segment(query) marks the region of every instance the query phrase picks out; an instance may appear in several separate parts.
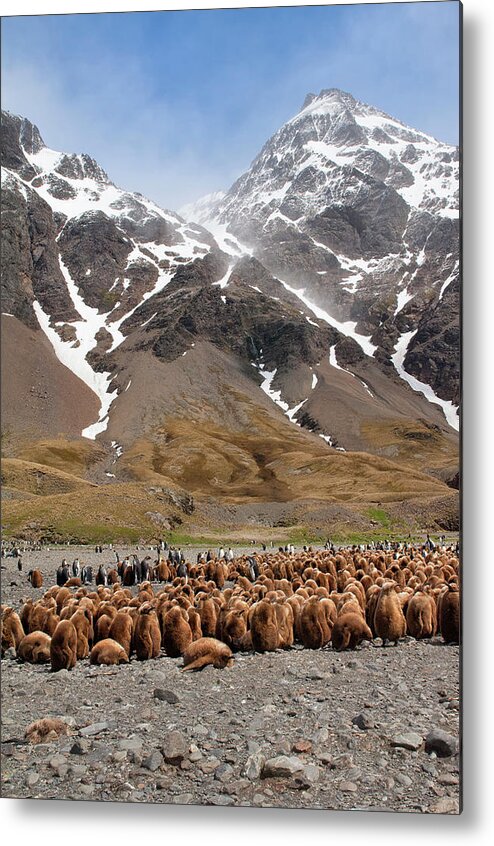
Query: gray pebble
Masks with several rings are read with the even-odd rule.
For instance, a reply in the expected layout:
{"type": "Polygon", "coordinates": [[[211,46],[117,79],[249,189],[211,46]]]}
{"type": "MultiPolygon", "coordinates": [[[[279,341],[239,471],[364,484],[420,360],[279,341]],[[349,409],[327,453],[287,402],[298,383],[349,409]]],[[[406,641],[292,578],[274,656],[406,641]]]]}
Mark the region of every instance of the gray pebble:
{"type": "Polygon", "coordinates": [[[50,759],[49,764],[50,767],[55,770],[58,770],[59,767],[65,764],[66,764],[66,760],[65,756],[61,755],[55,755],[50,759]]]}
{"type": "Polygon", "coordinates": [[[86,737],[92,736],[98,734],[111,728],[116,724],[106,721],[92,724],[80,729],[81,736],[86,737]]]}
{"type": "Polygon", "coordinates": [[[70,749],[70,754],[77,755],[83,755],[87,754],[90,748],[90,743],[87,739],[82,738],[76,740],[72,745],[70,749]]]}
{"type": "Polygon", "coordinates": [[[162,751],[164,758],[167,763],[178,764],[185,758],[188,757],[190,743],[184,734],[179,731],[170,731],[165,735],[162,746],[162,751]]]}
{"type": "Polygon", "coordinates": [[[93,794],[95,790],[95,785],[91,784],[81,784],[79,787],[80,792],[83,794],[88,796],[93,794]]]}
{"type": "Polygon", "coordinates": [[[233,769],[231,765],[224,763],[217,767],[214,773],[214,778],[220,782],[225,783],[230,780],[233,772],[233,769]]]}
{"type": "Polygon", "coordinates": [[[79,764],[74,764],[70,766],[70,771],[74,777],[79,778],[85,775],[88,771],[86,766],[79,764]]]}
{"type": "Polygon", "coordinates": [[[163,756],[158,750],[154,750],[149,756],[145,757],[142,761],[142,767],[153,772],[160,768],[164,761],[163,756]]]}
{"type": "Polygon", "coordinates": [[[407,733],[397,734],[391,738],[391,745],[394,747],[398,747],[409,750],[417,750],[422,744],[422,737],[414,732],[409,732],[407,733]]]}
{"type": "Polygon", "coordinates": [[[258,750],[249,756],[244,767],[244,773],[247,778],[252,781],[257,781],[260,777],[266,760],[264,755],[258,750]]]}
{"type": "Polygon", "coordinates": [[[412,785],[412,780],[410,777],[403,773],[397,773],[395,776],[396,783],[397,782],[403,786],[408,787],[412,785]]]}
{"type": "Polygon", "coordinates": [[[338,789],[343,792],[356,792],[358,791],[358,787],[355,783],[348,781],[343,781],[338,785],[338,789]]]}
{"type": "Polygon", "coordinates": [[[209,799],[209,804],[217,806],[230,806],[235,804],[233,797],[223,794],[212,795],[209,799]]]}
{"type": "Polygon", "coordinates": [[[456,754],[458,750],[458,742],[456,738],[450,734],[438,728],[433,728],[428,734],[425,739],[425,751],[430,753],[434,752],[439,757],[449,757],[456,754]]]}
{"type": "Polygon", "coordinates": [[[194,804],[194,796],[190,793],[182,793],[177,795],[172,798],[172,803],[181,805],[186,804],[194,804]]]}
{"type": "Polygon", "coordinates": [[[320,778],[321,772],[320,767],[314,764],[310,763],[303,768],[302,776],[310,783],[316,783],[320,778]]]}
{"type": "Polygon", "coordinates": [[[284,755],[269,759],[265,763],[262,769],[262,778],[290,776],[300,772],[304,769],[304,766],[298,758],[284,755]]]}
{"type": "Polygon", "coordinates": [[[375,726],[374,720],[368,713],[362,712],[356,716],[352,719],[352,723],[356,726],[362,730],[366,730],[373,729],[375,726]]]}
{"type": "Polygon", "coordinates": [[[160,688],[156,688],[153,693],[154,698],[160,701],[164,701],[170,704],[177,704],[180,700],[177,694],[172,691],[160,688]]]}

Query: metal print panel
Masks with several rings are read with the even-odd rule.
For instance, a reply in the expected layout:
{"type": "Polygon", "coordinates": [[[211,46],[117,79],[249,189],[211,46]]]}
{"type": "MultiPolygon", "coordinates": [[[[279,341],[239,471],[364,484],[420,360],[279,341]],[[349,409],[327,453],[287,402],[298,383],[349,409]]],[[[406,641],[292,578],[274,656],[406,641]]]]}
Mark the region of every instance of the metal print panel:
{"type": "Polygon", "coordinates": [[[2,19],[2,796],[18,798],[453,814],[460,813],[460,547],[459,528],[460,284],[460,2],[443,2],[17,17],[2,19]]]}

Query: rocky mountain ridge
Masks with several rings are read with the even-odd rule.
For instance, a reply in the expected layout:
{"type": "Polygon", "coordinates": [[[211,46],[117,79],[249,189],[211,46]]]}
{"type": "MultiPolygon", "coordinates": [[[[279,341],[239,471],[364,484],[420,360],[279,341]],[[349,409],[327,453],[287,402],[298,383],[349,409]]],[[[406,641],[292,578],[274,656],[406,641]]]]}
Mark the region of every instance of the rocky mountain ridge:
{"type": "MultiPolygon", "coordinates": [[[[454,385],[457,367],[454,250],[444,256],[443,232],[454,241],[455,199],[451,192],[424,193],[425,208],[411,209],[396,187],[404,175],[397,162],[387,168],[386,182],[349,164],[324,164],[307,124],[338,148],[338,156],[349,158],[351,149],[364,162],[363,136],[378,144],[377,126],[370,133],[359,124],[369,118],[348,100],[325,112],[328,93],[309,99],[300,117],[289,123],[265,147],[251,169],[227,194],[201,203],[197,223],[117,187],[90,155],[59,153],[46,147],[38,129],[26,119],[2,112],[2,372],[3,448],[8,456],[50,464],[73,473],[71,460],[59,456],[80,449],[76,475],[99,484],[166,479],[196,493],[215,489],[220,461],[222,497],[231,489],[245,495],[296,496],[278,460],[259,448],[272,426],[277,439],[290,441],[292,451],[313,461],[324,450],[368,452],[411,465],[444,481],[456,474],[456,393],[437,388],[438,371],[444,384],[454,385]],[[212,455],[196,464],[194,426],[198,435],[208,425],[215,438],[203,440],[212,455]],[[326,206],[337,171],[347,206],[326,206]],[[253,478],[252,484],[232,484],[242,466],[253,478]],[[404,226],[417,242],[399,243],[404,226]],[[293,147],[290,162],[284,158],[287,142],[293,147]],[[182,421],[193,427],[187,438],[182,431],[182,421]],[[443,275],[431,283],[431,266],[443,275]],[[255,193],[269,171],[264,193],[255,193]],[[344,240],[339,252],[334,247],[337,236],[344,240]],[[291,183],[281,192],[280,178],[291,183]]],[[[419,133],[392,125],[401,146],[424,144],[419,133]]],[[[298,458],[291,471],[293,480],[301,471],[298,458]]]]}
{"type": "MultiPolygon", "coordinates": [[[[223,238],[233,235],[272,272],[342,324],[353,322],[355,331],[371,338],[382,366],[393,367],[408,382],[408,375],[427,385],[437,398],[459,406],[459,151],[334,88],[308,95],[301,111],[270,138],[250,167],[226,193],[184,208],[181,212],[198,221],[223,238]],[[395,356],[405,337],[408,343],[399,364],[395,356]]],[[[453,407],[449,420],[457,427],[453,407]]]]}

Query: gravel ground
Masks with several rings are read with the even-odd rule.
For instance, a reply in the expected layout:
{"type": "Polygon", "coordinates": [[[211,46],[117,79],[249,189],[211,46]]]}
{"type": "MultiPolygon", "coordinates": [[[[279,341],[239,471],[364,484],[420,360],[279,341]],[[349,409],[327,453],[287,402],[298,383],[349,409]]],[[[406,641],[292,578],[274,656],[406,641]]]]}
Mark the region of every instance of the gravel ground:
{"type": "MultiPolygon", "coordinates": [[[[237,655],[233,668],[186,674],[180,671],[181,660],[167,657],[115,667],[92,667],[87,660],[78,662],[74,670],[51,673],[49,667],[18,664],[8,653],[2,661],[2,795],[6,797],[87,799],[142,802],[331,809],[365,809],[456,814],[460,810],[459,717],[459,646],[445,646],[438,638],[425,643],[406,638],[396,648],[364,643],[356,652],[335,653],[330,647],[314,652],[298,647],[279,653],[237,655]],[[69,724],[70,734],[48,744],[26,745],[23,734],[30,722],[46,716],[60,716],[69,724]]],[[[23,572],[18,574],[16,559],[2,559],[2,602],[19,608],[21,597],[38,596],[51,585],[63,551],[25,554],[23,572]],[[35,591],[26,580],[27,570],[37,565],[45,575],[44,587],[35,591]]],[[[87,563],[106,563],[107,557],[71,547],[69,561],[77,554],[87,563]]]]}

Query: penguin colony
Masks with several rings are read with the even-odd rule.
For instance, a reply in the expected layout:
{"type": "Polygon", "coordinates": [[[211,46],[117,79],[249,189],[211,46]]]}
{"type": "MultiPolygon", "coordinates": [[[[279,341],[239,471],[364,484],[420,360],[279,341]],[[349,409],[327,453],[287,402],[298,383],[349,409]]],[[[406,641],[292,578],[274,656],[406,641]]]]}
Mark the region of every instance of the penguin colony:
{"type": "Polygon", "coordinates": [[[422,547],[408,547],[405,552],[363,551],[355,547],[337,550],[265,553],[228,560],[214,558],[185,566],[185,577],[173,563],[160,560],[146,566],[147,580],[139,582],[135,596],[126,584],[125,568],[117,567],[117,578],[95,587],[72,583],[51,586],[38,600],[27,599],[18,611],[2,605],[1,624],[1,654],[13,646],[20,661],[49,664],[52,671],[74,668],[77,661],[89,660],[91,664],[116,665],[168,656],[183,659],[183,671],[198,670],[209,664],[222,669],[232,664],[234,652],[271,652],[300,644],[309,649],[354,649],[363,641],[381,637],[383,646],[396,643],[407,634],[419,639],[440,635],[446,643],[460,643],[460,574],[458,558],[451,547],[432,551],[422,547]]]}

